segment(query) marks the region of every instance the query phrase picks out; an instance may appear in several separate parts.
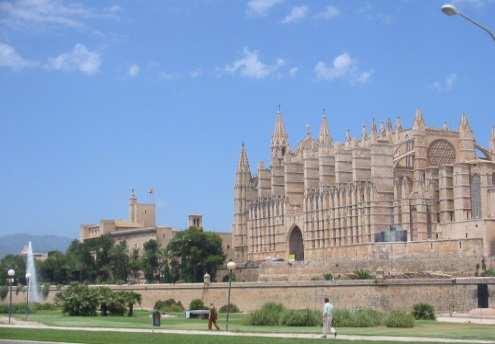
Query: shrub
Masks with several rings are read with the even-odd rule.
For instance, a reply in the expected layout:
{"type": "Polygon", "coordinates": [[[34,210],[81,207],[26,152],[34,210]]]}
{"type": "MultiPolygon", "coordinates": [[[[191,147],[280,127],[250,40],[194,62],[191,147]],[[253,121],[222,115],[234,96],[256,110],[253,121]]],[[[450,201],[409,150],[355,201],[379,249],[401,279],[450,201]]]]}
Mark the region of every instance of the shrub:
{"type": "Polygon", "coordinates": [[[371,279],[372,277],[369,271],[365,270],[355,270],[354,273],[356,277],[354,278],[359,279],[371,279]]]}
{"type": "Polygon", "coordinates": [[[325,280],[330,281],[328,280],[332,280],[334,279],[332,273],[325,273],[323,276],[325,280]]]}
{"type": "Polygon", "coordinates": [[[334,312],[333,319],[336,327],[372,327],[381,325],[383,321],[383,314],[375,310],[366,308],[350,310],[335,310],[334,312]]]}
{"type": "Polygon", "coordinates": [[[94,290],[97,296],[98,303],[100,307],[100,314],[103,316],[107,316],[109,312],[109,306],[112,301],[113,301],[114,293],[109,287],[105,287],[101,286],[102,287],[98,287],[94,290]]]}
{"type": "Polygon", "coordinates": [[[229,309],[230,308],[230,313],[239,313],[240,311],[240,309],[234,304],[230,304],[230,306],[228,305],[223,305],[219,310],[220,313],[227,313],[227,312],[229,309]]]}
{"type": "Polygon", "coordinates": [[[436,318],[434,308],[432,305],[424,303],[418,303],[420,304],[415,304],[413,307],[413,314],[415,319],[418,320],[435,320],[436,318]]]}
{"type": "Polygon", "coordinates": [[[204,304],[202,300],[200,299],[193,299],[190,304],[189,307],[190,310],[200,310],[207,309],[204,304]]]}
{"type": "Polygon", "coordinates": [[[119,315],[121,316],[125,314],[127,309],[126,306],[127,299],[126,298],[126,294],[123,292],[112,292],[111,296],[110,301],[107,306],[107,308],[108,312],[112,315],[119,315]]]}
{"type": "Polygon", "coordinates": [[[287,326],[316,326],[322,324],[322,318],[320,312],[318,311],[307,309],[302,310],[288,310],[283,313],[280,319],[280,324],[287,326]]]}
{"type": "Polygon", "coordinates": [[[410,313],[402,311],[393,311],[387,316],[385,320],[385,324],[387,327],[402,328],[410,328],[414,327],[415,320],[414,316],[410,313]]]}
{"type": "Polygon", "coordinates": [[[174,299],[168,299],[166,300],[160,300],[155,303],[154,308],[154,309],[164,313],[176,313],[184,311],[184,308],[181,302],[174,299]]]}
{"type": "Polygon", "coordinates": [[[342,309],[338,309],[333,311],[333,321],[336,327],[353,327],[353,316],[350,310],[342,309]]]}
{"type": "Polygon", "coordinates": [[[364,308],[362,309],[358,309],[353,312],[354,318],[354,327],[373,327],[381,325],[383,322],[383,314],[375,310],[371,309],[364,308]]]}
{"type": "Polygon", "coordinates": [[[487,270],[481,274],[485,277],[495,277],[495,268],[492,268],[487,270]]]}
{"type": "Polygon", "coordinates": [[[49,303],[40,303],[32,305],[33,312],[40,311],[40,310],[47,311],[59,310],[61,308],[55,304],[49,303]]]}
{"type": "Polygon", "coordinates": [[[97,308],[99,304],[98,290],[90,288],[86,285],[75,283],[64,289],[64,290],[57,294],[57,298],[62,306],[64,314],[65,313],[72,316],[78,315],[85,316],[91,316],[96,315],[97,308]]]}
{"type": "MultiPolygon", "coordinates": [[[[31,313],[32,311],[30,307],[28,308],[26,304],[24,303],[20,303],[22,304],[12,304],[12,313],[15,314],[25,314],[26,312],[31,313]]],[[[7,304],[1,304],[0,307],[0,313],[7,314],[9,313],[9,305],[7,304]]]]}
{"type": "Polygon", "coordinates": [[[7,297],[9,289],[8,290],[8,286],[1,286],[0,289],[0,300],[4,300],[7,297]]]}
{"type": "Polygon", "coordinates": [[[249,315],[248,322],[250,325],[265,326],[272,326],[279,325],[281,317],[285,311],[285,307],[281,304],[269,303],[265,303],[261,309],[257,310],[249,315]]]}

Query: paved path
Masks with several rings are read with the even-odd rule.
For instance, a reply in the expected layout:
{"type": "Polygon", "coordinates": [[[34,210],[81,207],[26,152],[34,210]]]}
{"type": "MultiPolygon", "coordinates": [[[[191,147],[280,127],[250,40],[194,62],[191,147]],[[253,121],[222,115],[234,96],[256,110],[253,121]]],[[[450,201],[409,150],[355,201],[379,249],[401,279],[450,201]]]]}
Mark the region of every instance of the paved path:
{"type": "MultiPolygon", "coordinates": [[[[320,339],[320,335],[316,334],[288,333],[262,333],[240,332],[210,331],[186,330],[149,329],[127,328],[107,328],[85,327],[75,327],[47,326],[43,325],[39,326],[27,325],[0,325],[0,329],[5,328],[48,329],[68,331],[112,332],[135,333],[149,333],[172,334],[195,335],[216,335],[242,337],[257,337],[282,338],[320,339]]],[[[483,340],[472,340],[454,339],[427,337],[406,337],[384,336],[341,335],[336,338],[342,340],[359,341],[387,341],[396,342],[419,343],[423,342],[436,343],[464,343],[495,344],[495,341],[483,340]]]]}
{"type": "Polygon", "coordinates": [[[467,323],[476,324],[491,325],[495,325],[495,318],[491,317],[490,318],[468,317],[458,316],[456,317],[437,317],[437,321],[441,322],[458,323],[467,323]]]}

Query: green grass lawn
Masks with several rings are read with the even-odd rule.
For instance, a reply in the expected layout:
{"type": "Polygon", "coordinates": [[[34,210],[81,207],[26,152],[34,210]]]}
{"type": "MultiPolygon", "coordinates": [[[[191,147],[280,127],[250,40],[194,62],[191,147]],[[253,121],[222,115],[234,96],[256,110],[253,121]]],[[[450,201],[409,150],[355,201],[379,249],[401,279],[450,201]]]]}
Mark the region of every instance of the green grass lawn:
{"type": "MultiPolygon", "coordinates": [[[[482,339],[495,340],[495,326],[487,325],[441,323],[433,321],[416,321],[416,327],[408,329],[387,328],[383,326],[367,328],[338,328],[339,334],[360,335],[379,336],[377,335],[400,336],[435,337],[466,339],[482,339]]],[[[38,311],[37,313],[30,315],[29,319],[44,324],[54,326],[95,327],[106,327],[151,328],[151,320],[149,311],[137,311],[133,317],[119,316],[97,317],[67,316],[58,311],[38,311]]],[[[321,327],[298,327],[276,326],[252,326],[246,324],[247,314],[231,314],[230,330],[237,332],[273,332],[296,333],[317,333],[321,332],[321,327]]],[[[186,320],[182,314],[176,314],[169,318],[162,318],[161,328],[168,329],[180,329],[203,330],[207,329],[207,321],[194,319],[186,320]]],[[[225,314],[220,314],[219,322],[220,328],[225,329],[225,314]]],[[[18,318],[24,319],[23,315],[18,318]]]]}
{"type": "MultiPolygon", "coordinates": [[[[239,344],[306,344],[327,342],[329,340],[313,339],[286,339],[251,337],[245,337],[186,335],[164,334],[123,333],[72,331],[50,330],[9,329],[4,328],[0,330],[0,339],[32,340],[60,342],[96,344],[108,344],[112,343],[127,344],[160,344],[164,343],[171,344],[228,344],[232,343],[239,344]]],[[[353,341],[353,343],[360,344],[394,344],[394,342],[377,342],[353,341]]],[[[348,341],[336,340],[332,339],[332,343],[349,343],[348,341]]]]}

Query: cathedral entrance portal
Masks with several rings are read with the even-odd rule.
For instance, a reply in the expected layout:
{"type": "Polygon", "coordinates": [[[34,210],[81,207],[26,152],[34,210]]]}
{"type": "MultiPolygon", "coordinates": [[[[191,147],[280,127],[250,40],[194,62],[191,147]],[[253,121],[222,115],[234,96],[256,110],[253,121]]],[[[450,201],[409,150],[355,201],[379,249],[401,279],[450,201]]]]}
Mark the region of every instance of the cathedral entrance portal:
{"type": "Polygon", "coordinates": [[[304,259],[304,245],[303,240],[302,233],[299,227],[295,226],[292,230],[289,237],[289,255],[293,255],[295,260],[298,261],[303,261],[304,259]]]}

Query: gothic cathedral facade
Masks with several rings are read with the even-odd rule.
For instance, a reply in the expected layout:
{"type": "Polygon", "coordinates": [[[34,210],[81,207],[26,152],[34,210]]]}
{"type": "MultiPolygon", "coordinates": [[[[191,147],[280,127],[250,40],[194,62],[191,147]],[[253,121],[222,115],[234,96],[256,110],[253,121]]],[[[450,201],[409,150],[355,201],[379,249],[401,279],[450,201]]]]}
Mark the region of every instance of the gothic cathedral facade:
{"type": "Polygon", "coordinates": [[[348,252],[345,248],[396,242],[408,243],[474,239],[481,239],[480,254],[484,257],[495,257],[495,129],[491,129],[490,148],[481,147],[476,141],[466,115],[462,115],[458,130],[427,127],[422,112],[417,109],[412,128],[403,128],[399,118],[394,125],[389,119],[378,128],[374,120],[369,131],[364,125],[359,138],[353,138],[348,131],[344,143],[334,143],[330,134],[326,113],[322,118],[318,138],[313,138],[310,132],[292,149],[289,144],[282,114],[278,112],[271,144],[271,166],[267,167],[261,161],[255,174],[251,173],[246,147],[242,147],[235,178],[234,201],[233,248],[237,261],[260,261],[270,259],[294,261],[317,261],[348,252]]]}

